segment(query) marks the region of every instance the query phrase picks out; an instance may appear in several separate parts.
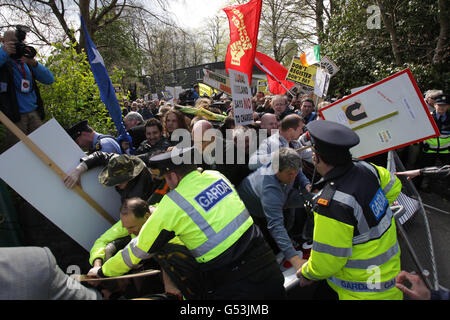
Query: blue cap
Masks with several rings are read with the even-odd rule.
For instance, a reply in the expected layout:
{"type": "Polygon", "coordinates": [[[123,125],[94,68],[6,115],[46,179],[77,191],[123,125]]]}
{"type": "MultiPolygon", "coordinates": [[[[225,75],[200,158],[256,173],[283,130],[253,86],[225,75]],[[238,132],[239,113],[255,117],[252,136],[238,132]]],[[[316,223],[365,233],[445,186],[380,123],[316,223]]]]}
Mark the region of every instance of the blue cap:
{"type": "Polygon", "coordinates": [[[314,148],[319,152],[329,153],[338,150],[347,150],[360,143],[359,136],[351,129],[339,123],[326,120],[316,120],[307,124],[307,128],[314,148]]]}
{"type": "Polygon", "coordinates": [[[194,164],[194,157],[195,149],[194,147],[182,148],[173,147],[168,149],[169,151],[152,156],[149,160],[149,167],[152,173],[156,175],[162,176],[162,174],[169,172],[175,168],[179,166],[188,165],[194,164]],[[188,160],[188,163],[185,163],[181,160],[188,160]],[[187,159],[183,157],[187,155],[187,159]]]}
{"type": "Polygon", "coordinates": [[[450,104],[450,96],[447,94],[441,94],[435,97],[434,98],[434,104],[443,105],[450,104]]]}
{"type": "Polygon", "coordinates": [[[86,131],[88,131],[88,121],[86,120],[82,120],[67,130],[67,133],[71,136],[74,141],[81,135],[81,132],[86,131]]]}

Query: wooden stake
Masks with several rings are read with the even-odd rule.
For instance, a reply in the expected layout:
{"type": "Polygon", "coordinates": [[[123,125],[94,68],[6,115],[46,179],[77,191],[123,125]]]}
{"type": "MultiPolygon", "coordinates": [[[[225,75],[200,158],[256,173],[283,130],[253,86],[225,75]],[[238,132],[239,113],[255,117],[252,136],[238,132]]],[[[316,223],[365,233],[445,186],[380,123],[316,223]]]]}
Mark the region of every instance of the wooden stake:
{"type": "Polygon", "coordinates": [[[85,275],[72,275],[73,278],[81,282],[97,282],[113,280],[132,278],[143,277],[159,274],[161,270],[157,270],[149,269],[150,270],[145,270],[140,272],[128,274],[120,276],[110,277],[100,278],[92,277],[85,275]]]}
{"type": "MultiPolygon", "coordinates": [[[[38,157],[41,161],[53,171],[62,179],[63,179],[67,176],[65,172],[52,160],[48,156],[27,136],[2,112],[0,110],[0,121],[14,134],[38,157]]],[[[72,189],[80,196],[90,205],[103,217],[113,225],[117,222],[101,207],[82,189],[80,185],[74,185],[76,186],[72,189]]]]}
{"type": "Polygon", "coordinates": [[[311,146],[306,146],[299,148],[295,150],[296,152],[300,152],[307,149],[313,147],[311,146]]]}

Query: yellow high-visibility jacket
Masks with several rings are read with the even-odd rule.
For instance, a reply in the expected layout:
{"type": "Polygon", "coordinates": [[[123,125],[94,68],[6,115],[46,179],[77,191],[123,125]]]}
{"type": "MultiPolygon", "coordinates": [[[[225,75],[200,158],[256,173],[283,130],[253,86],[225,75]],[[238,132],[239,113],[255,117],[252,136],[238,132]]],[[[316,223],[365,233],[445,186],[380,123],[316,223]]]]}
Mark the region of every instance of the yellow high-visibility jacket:
{"type": "Polygon", "coordinates": [[[142,260],[149,257],[170,240],[177,236],[192,254],[198,263],[207,263],[221,254],[237,242],[240,238],[252,225],[253,221],[243,203],[232,185],[225,176],[216,171],[205,171],[201,173],[196,170],[186,175],[179,183],[177,187],[164,196],[156,209],[143,226],[138,236],[131,241],[125,248],[107,261],[97,273],[101,276],[114,276],[121,275],[127,272],[142,260]]]}
{"type": "Polygon", "coordinates": [[[400,250],[397,238],[395,220],[389,206],[397,197],[401,190],[401,183],[397,177],[384,168],[361,161],[357,161],[351,166],[345,168],[339,167],[333,169],[323,177],[327,183],[315,200],[313,243],[310,257],[302,268],[302,275],[306,278],[312,280],[319,280],[326,279],[330,287],[338,293],[340,299],[403,299],[402,292],[395,287],[395,278],[400,271],[400,250]]]}

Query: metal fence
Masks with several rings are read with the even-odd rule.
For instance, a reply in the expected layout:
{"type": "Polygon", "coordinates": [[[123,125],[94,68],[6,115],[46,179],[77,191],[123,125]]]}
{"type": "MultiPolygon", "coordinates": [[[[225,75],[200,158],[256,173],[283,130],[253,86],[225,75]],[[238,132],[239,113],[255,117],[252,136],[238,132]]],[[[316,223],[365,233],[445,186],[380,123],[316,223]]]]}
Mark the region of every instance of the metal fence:
{"type": "MultiPolygon", "coordinates": [[[[395,213],[396,222],[400,237],[399,241],[402,252],[402,269],[413,269],[419,274],[430,289],[438,290],[439,286],[438,279],[437,266],[435,260],[432,238],[427,215],[420,196],[413,183],[404,176],[398,176],[402,184],[402,190],[397,200],[398,204],[405,209],[399,210],[395,213]]],[[[388,153],[387,167],[390,172],[406,171],[395,150],[388,153]]]]}

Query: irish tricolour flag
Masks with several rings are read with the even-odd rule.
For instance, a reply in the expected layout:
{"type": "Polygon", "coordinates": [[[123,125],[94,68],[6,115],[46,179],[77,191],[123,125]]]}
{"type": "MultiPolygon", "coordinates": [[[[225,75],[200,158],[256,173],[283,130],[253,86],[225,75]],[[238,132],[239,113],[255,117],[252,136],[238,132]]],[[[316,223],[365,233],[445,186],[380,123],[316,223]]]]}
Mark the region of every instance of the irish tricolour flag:
{"type": "Polygon", "coordinates": [[[317,45],[313,47],[308,49],[301,53],[300,58],[301,62],[303,66],[307,67],[316,63],[320,62],[320,45],[317,45]]]}

